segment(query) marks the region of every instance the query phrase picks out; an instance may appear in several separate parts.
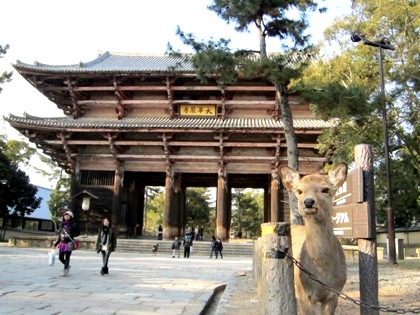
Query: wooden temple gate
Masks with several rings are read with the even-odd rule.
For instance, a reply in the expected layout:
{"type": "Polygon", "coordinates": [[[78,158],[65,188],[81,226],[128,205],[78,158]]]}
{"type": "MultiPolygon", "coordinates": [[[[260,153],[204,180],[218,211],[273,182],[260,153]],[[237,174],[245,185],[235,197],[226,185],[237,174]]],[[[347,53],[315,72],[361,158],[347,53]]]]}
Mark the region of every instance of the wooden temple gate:
{"type": "MultiPolygon", "coordinates": [[[[239,81],[236,85],[222,88],[214,82],[203,84],[198,81],[190,64],[179,58],[168,56],[124,54],[104,52],[93,61],[74,65],[54,66],[37,63],[32,65],[18,61],[13,67],[62,111],[65,116],[54,118],[9,115],[6,120],[72,175],[72,195],[79,195],[82,190],[97,196],[90,204],[90,219],[93,227],[97,228],[101,216],[110,214],[121,232],[132,236],[141,235],[143,220],[145,186],[164,186],[166,194],[163,231],[166,240],[183,234],[185,227],[185,193],[187,187],[217,187],[216,216],[216,235],[224,240],[229,238],[232,188],[263,188],[265,198],[263,222],[289,221],[290,213],[284,205],[285,196],[278,177],[278,167],[287,163],[286,146],[280,111],[274,86],[265,80],[239,81]]],[[[302,174],[320,171],[326,161],[315,148],[321,129],[332,127],[331,123],[314,118],[308,104],[297,95],[289,95],[299,151],[299,167],[302,174]]],[[[81,208],[81,198],[75,198],[70,206],[81,221],[84,217],[81,208]]]]}

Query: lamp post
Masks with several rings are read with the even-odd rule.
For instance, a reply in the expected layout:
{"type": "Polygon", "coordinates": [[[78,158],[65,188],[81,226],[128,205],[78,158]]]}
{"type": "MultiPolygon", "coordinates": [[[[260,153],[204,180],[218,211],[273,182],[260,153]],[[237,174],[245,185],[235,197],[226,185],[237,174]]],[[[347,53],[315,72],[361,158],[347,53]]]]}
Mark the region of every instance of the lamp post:
{"type": "Polygon", "coordinates": [[[390,264],[396,264],[395,234],[394,213],[392,202],[392,194],[391,175],[389,153],[389,141],[388,130],[387,113],[385,97],[385,89],[383,65],[383,49],[388,50],[393,50],[396,48],[391,45],[387,38],[383,37],[374,42],[367,40],[365,35],[360,31],[354,31],[351,35],[351,40],[354,42],[361,42],[366,45],[379,48],[380,85],[383,103],[384,101],[382,115],[383,123],[385,160],[386,172],[387,196],[387,214],[389,246],[388,260],[390,264]]]}

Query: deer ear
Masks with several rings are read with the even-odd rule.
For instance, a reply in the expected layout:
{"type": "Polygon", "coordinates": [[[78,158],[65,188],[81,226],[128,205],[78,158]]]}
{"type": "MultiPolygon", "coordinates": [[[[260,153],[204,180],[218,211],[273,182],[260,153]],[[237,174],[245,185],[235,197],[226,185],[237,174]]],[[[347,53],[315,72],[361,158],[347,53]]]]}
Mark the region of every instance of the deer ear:
{"type": "Polygon", "coordinates": [[[328,178],[329,180],[336,189],[340,187],[345,181],[347,176],[347,164],[345,163],[339,163],[328,172],[328,178]]]}
{"type": "Polygon", "coordinates": [[[294,190],[297,186],[299,182],[300,178],[300,177],[299,173],[295,170],[289,167],[285,166],[279,168],[279,170],[280,176],[284,186],[289,190],[294,190]]]}

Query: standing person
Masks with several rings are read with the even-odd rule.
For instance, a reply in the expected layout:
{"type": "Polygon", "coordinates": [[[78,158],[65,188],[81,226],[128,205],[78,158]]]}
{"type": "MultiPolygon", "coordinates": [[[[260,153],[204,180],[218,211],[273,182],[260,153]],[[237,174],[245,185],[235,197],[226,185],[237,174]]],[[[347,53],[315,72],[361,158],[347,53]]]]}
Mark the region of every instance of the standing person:
{"type": "Polygon", "coordinates": [[[158,240],[162,240],[163,232],[162,226],[160,225],[159,224],[158,231],[158,240]]]}
{"type": "Polygon", "coordinates": [[[195,240],[198,241],[199,241],[199,229],[197,225],[194,231],[195,233],[195,240]]]}
{"type": "Polygon", "coordinates": [[[191,228],[188,228],[187,231],[186,236],[185,234],[183,243],[184,247],[184,258],[189,258],[190,256],[190,250],[193,245],[194,233],[193,233],[191,228]]]}
{"type": "Polygon", "coordinates": [[[216,246],[216,259],[218,258],[218,254],[220,254],[221,259],[223,259],[223,253],[222,255],[223,246],[220,238],[219,237],[216,241],[215,248],[216,246]]]}
{"type": "Polygon", "coordinates": [[[217,258],[216,245],[216,239],[213,235],[212,237],[211,246],[211,253],[209,258],[212,258],[213,254],[213,252],[216,256],[217,258]]]}
{"type": "Polygon", "coordinates": [[[199,229],[198,234],[199,232],[199,241],[203,241],[204,228],[202,225],[199,229]]]}
{"type": "Polygon", "coordinates": [[[108,217],[104,217],[101,222],[101,227],[100,227],[96,243],[96,247],[97,253],[101,253],[102,257],[103,265],[100,271],[100,275],[108,274],[108,264],[109,258],[111,254],[116,248],[117,240],[114,229],[111,226],[110,221],[108,217]]]}
{"type": "Polygon", "coordinates": [[[172,250],[173,250],[172,254],[172,258],[175,258],[176,254],[177,255],[179,259],[180,257],[180,247],[182,242],[177,238],[179,237],[175,237],[175,238],[172,245],[172,250]]]}
{"type": "Polygon", "coordinates": [[[68,210],[63,214],[63,219],[56,241],[53,246],[54,250],[58,245],[59,251],[59,258],[60,262],[64,265],[62,276],[66,276],[69,272],[70,268],[70,258],[72,251],[74,247],[74,238],[80,235],[79,225],[73,221],[74,215],[72,211],[68,210]]]}

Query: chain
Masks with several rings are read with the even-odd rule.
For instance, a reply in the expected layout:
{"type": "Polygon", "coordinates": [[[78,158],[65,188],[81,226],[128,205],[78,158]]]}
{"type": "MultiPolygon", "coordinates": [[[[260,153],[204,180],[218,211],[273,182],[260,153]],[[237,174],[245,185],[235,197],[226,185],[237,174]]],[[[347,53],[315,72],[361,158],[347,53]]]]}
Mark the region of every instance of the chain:
{"type": "Polygon", "coordinates": [[[339,298],[350,301],[359,306],[361,306],[384,312],[403,314],[409,313],[420,314],[420,308],[408,309],[394,308],[375,305],[369,304],[352,298],[348,295],[337,290],[328,284],[324,283],[320,280],[314,275],[303,267],[301,263],[291,256],[285,252],[286,257],[290,259],[295,265],[311,279],[325,287],[329,290],[338,295],[339,298]]]}

